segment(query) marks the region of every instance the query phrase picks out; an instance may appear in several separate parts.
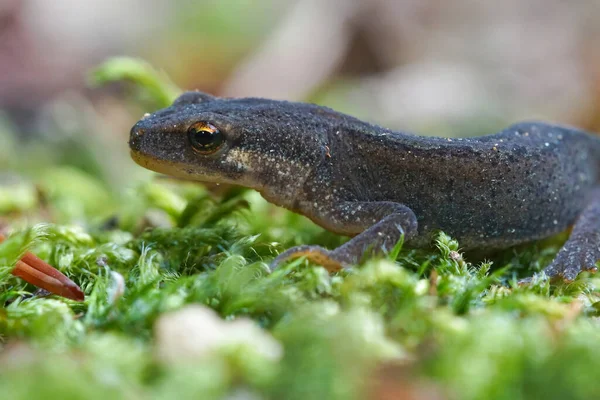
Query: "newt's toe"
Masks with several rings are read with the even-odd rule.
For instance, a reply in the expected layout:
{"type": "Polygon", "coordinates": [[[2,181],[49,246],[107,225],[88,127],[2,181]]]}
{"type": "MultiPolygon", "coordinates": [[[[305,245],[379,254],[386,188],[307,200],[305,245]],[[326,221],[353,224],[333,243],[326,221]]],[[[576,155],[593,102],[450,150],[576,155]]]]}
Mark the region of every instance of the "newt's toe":
{"type": "Polygon", "coordinates": [[[271,271],[275,270],[282,262],[289,260],[305,257],[310,261],[314,263],[322,266],[330,272],[335,272],[345,267],[344,264],[333,256],[329,250],[319,246],[298,246],[287,250],[274,259],[270,265],[271,271]]]}
{"type": "Polygon", "coordinates": [[[551,278],[561,278],[567,282],[574,281],[580,272],[586,271],[594,273],[597,272],[596,262],[600,259],[600,247],[594,242],[585,238],[571,239],[566,243],[549,266],[544,269],[544,273],[551,278]]]}

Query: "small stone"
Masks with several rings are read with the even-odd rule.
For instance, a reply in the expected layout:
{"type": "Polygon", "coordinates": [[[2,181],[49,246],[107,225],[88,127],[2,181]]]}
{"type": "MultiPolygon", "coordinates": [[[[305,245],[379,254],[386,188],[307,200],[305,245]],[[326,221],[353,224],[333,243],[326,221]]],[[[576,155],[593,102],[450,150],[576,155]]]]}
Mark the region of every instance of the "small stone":
{"type": "Polygon", "coordinates": [[[270,334],[262,329],[254,322],[247,318],[241,318],[231,321],[223,321],[215,311],[205,306],[199,305],[189,305],[179,310],[169,313],[160,317],[155,326],[155,332],[156,350],[158,358],[165,362],[173,364],[200,359],[211,355],[223,348],[245,346],[271,360],[279,360],[284,352],[281,345],[270,334]]]}

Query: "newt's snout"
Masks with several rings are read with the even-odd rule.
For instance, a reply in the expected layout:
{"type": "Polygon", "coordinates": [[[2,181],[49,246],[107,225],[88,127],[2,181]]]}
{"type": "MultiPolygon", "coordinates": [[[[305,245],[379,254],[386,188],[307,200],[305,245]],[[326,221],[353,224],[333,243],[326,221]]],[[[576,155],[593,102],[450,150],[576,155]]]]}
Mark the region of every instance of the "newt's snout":
{"type": "Polygon", "coordinates": [[[130,134],[129,145],[132,150],[134,150],[139,151],[141,147],[142,139],[143,134],[144,136],[144,129],[140,126],[139,122],[132,127],[130,134]]]}

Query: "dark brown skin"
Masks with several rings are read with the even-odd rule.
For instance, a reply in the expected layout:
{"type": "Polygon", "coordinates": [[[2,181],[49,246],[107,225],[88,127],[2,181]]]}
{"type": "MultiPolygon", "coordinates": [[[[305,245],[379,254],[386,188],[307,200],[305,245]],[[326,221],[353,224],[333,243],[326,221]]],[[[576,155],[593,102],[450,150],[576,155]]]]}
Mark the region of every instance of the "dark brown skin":
{"type": "Polygon", "coordinates": [[[132,128],[129,142],[133,159],[146,168],[185,179],[240,185],[258,190],[268,201],[304,215],[328,230],[355,237],[337,249],[329,250],[316,246],[302,246],[288,250],[275,259],[273,266],[287,259],[304,256],[333,270],[356,264],[366,252],[388,252],[404,234],[407,244],[414,247],[430,246],[433,232],[442,230],[456,239],[464,249],[498,249],[551,236],[576,223],[571,237],[545,272],[571,281],[581,270],[593,270],[600,255],[600,139],[574,128],[537,122],[518,123],[494,135],[459,139],[423,137],[392,131],[316,105],[253,98],[225,99],[198,92],[187,92],[177,99],[172,106],[145,117],[132,128]]]}

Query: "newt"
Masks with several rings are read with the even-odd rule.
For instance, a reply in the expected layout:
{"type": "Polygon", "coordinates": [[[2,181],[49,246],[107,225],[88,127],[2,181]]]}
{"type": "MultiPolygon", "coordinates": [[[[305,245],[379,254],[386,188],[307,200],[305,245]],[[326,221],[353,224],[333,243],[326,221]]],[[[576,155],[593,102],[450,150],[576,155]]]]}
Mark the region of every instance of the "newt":
{"type": "Polygon", "coordinates": [[[145,116],[131,128],[129,143],[131,155],[135,162],[148,169],[183,179],[239,185],[257,190],[267,201],[304,215],[327,230],[352,237],[348,242],[332,250],[312,245],[294,247],[277,256],[271,265],[276,266],[288,259],[304,257],[333,271],[357,264],[365,254],[388,252],[402,237],[410,247],[428,247],[433,234],[441,230],[458,240],[463,249],[500,249],[549,237],[574,226],[569,239],[544,271],[549,276],[571,281],[583,270],[595,271],[600,254],[600,138],[572,127],[540,122],[519,122],[495,134],[465,138],[426,137],[387,129],[318,105],[256,98],[221,98],[200,92],[185,92],[171,106],[145,116]]]}

